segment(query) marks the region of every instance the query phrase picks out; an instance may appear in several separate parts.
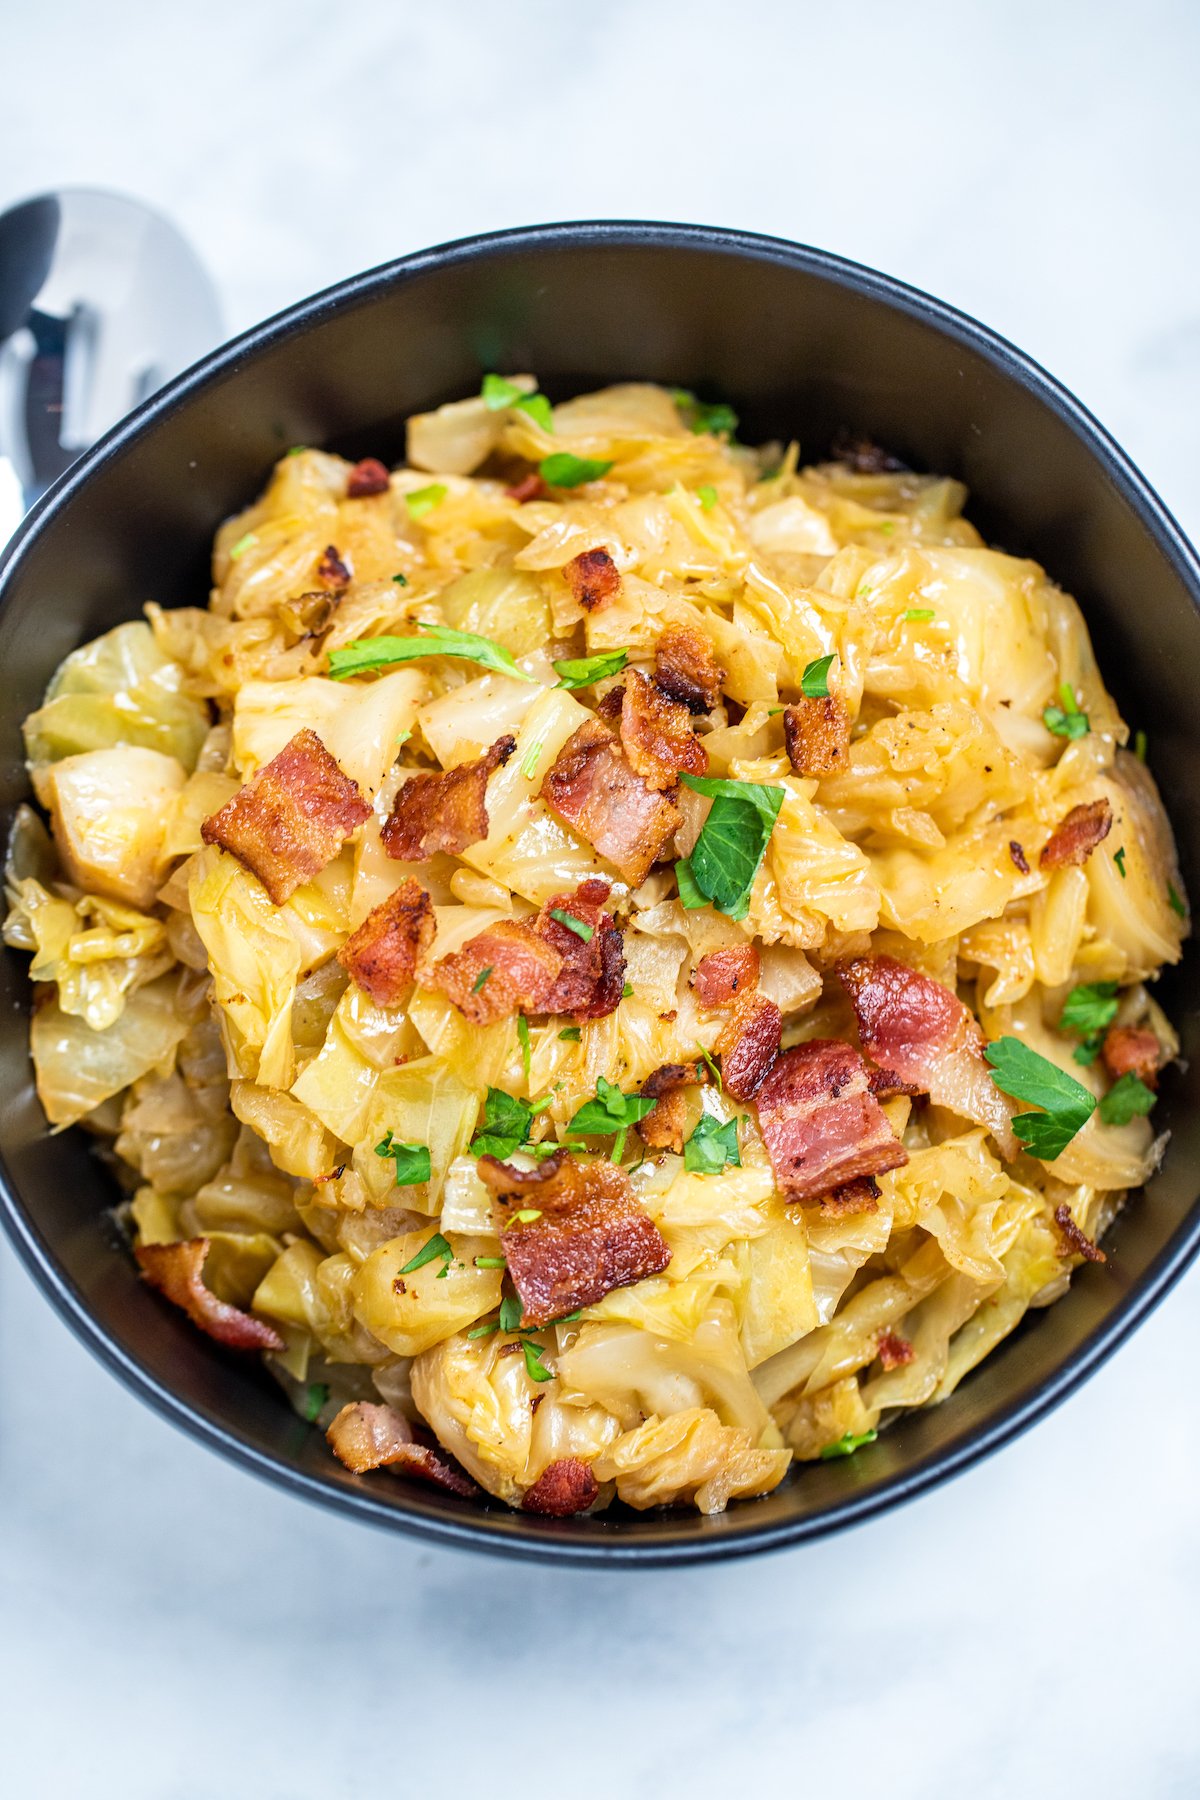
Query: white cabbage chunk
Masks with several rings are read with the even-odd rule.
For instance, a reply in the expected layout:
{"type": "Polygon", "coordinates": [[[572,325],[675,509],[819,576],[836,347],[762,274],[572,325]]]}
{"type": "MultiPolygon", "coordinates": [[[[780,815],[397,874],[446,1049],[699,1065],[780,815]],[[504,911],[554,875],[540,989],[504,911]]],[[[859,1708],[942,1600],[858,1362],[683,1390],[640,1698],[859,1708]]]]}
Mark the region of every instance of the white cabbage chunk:
{"type": "Polygon", "coordinates": [[[45,772],[42,795],[51,813],[55,840],[66,874],[80,887],[146,911],[154,903],[165,860],[165,833],[176,798],[186,782],[186,771],[173,756],[141,747],[121,745],[63,758],[45,772]]]}
{"type": "Polygon", "coordinates": [[[185,691],[183,668],[160,649],[148,624],[139,621],[122,624],[67,656],[50,682],[42,707],[27,718],[23,727],[27,757],[33,770],[75,755],[120,746],[134,746],[171,756],[187,771],[193,770],[210,723],[207,707],[185,691]]]}
{"type": "Polygon", "coordinates": [[[301,965],[301,950],[280,909],[273,906],[260,882],[231,856],[212,846],[194,859],[187,890],[193,921],[206,950],[234,1071],[266,1087],[288,1087],[293,1078],[295,1056],[290,1030],[291,1009],[301,965]]]}
{"type": "Polygon", "coordinates": [[[792,1457],[789,1450],[758,1445],[749,1431],[723,1424],[715,1412],[705,1407],[690,1407],[664,1419],[654,1415],[616,1440],[591,1466],[598,1480],[615,1482],[619,1499],[639,1510],[691,1501],[704,1514],[722,1513],[730,1499],[760,1496],[773,1490],[784,1477],[792,1457]]]}
{"type": "Polygon", "coordinates": [[[238,691],[234,705],[232,754],[244,780],[277,755],[300,730],[313,729],[344,772],[369,800],[375,795],[399,753],[398,740],[413,729],[419,705],[428,691],[428,678],[418,669],[409,665],[367,681],[335,681],[321,675],[286,681],[247,681],[238,691]]]}
{"type": "Polygon", "coordinates": [[[50,1124],[58,1128],[78,1122],[106,1101],[152,1071],[168,1069],[179,1044],[190,1027],[177,1005],[178,981],[174,975],[166,975],[130,994],[119,1017],[103,1030],[94,1032],[83,1018],[63,1012],[55,999],[36,1007],[31,1026],[31,1049],[39,1098],[50,1124]]]}
{"type": "Polygon", "coordinates": [[[404,1234],[381,1245],[368,1256],[353,1277],[353,1303],[356,1319],[395,1354],[415,1357],[434,1344],[475,1323],[500,1304],[502,1272],[492,1267],[476,1268],[474,1257],[488,1255],[493,1248],[485,1239],[455,1238],[448,1240],[454,1255],[448,1259],[436,1256],[420,1265],[419,1258],[435,1234],[431,1228],[404,1234]]]}

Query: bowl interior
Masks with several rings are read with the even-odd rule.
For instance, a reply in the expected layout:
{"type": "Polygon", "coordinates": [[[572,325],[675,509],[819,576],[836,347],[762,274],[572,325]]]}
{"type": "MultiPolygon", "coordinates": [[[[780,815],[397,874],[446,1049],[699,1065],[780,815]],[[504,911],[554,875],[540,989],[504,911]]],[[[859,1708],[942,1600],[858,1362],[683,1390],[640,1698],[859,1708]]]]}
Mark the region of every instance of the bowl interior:
{"type": "MultiPolygon", "coordinates": [[[[1082,603],[1105,675],[1131,725],[1144,725],[1190,886],[1200,871],[1200,757],[1190,673],[1200,662],[1196,561],[1153,495],[1075,404],[1004,345],[935,303],[849,265],[772,241],[679,227],[576,226],[515,233],[424,254],[346,285],[249,334],[151,401],[44,501],[4,561],[0,651],[6,686],[0,722],[0,805],[6,816],[26,794],[19,726],[65,653],[153,601],[204,605],[214,526],[256,494],[277,455],[296,442],[398,460],[407,414],[476,390],[482,370],[532,370],[553,399],[619,379],[653,379],[735,402],[746,441],[799,437],[805,459],[820,456],[840,426],[872,435],[916,467],[959,476],[972,491],[969,514],[993,544],[1037,559],[1082,603]]],[[[1111,1231],[1108,1264],[1079,1270],[1065,1299],[1015,1333],[942,1407],[906,1416],[855,1459],[804,1466],[771,1496],[708,1520],[684,1513],[553,1522],[463,1503],[397,1479],[351,1477],[254,1364],[220,1351],[139,1283],[106,1215],[114,1193],[80,1130],[49,1138],[32,1087],[26,1048],[27,959],[6,952],[0,982],[9,1028],[0,1038],[0,1143],[10,1228],[44,1286],[90,1344],[159,1408],[238,1459],[323,1501],[454,1541],[589,1560],[668,1560],[731,1553],[818,1533],[889,1504],[994,1446],[1063,1394],[1137,1322],[1196,1247],[1200,1134],[1197,964],[1192,956],[1162,981],[1162,999],[1181,1031],[1188,1069],[1171,1073],[1159,1112],[1174,1134],[1166,1165],[1111,1231]]]]}

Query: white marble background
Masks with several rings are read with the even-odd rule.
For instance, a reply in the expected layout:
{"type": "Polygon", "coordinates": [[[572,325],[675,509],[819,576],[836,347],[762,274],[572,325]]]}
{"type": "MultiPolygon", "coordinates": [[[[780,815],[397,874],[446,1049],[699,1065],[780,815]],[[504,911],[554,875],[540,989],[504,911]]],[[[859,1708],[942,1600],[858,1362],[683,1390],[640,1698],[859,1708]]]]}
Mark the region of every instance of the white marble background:
{"type": "MultiPolygon", "coordinates": [[[[1039,1429],[975,1472],[896,1515],[811,1549],[707,1570],[598,1577],[435,1552],[314,1512],[226,1466],[147,1413],[75,1345],[5,1249],[0,1258],[0,1788],[25,1800],[330,1800],[352,1794],[569,1793],[575,1799],[884,1790],[890,1800],[1194,1796],[1199,1790],[1195,1351],[1200,1269],[1093,1382],[1039,1429]]],[[[1000,328],[1062,376],[1109,423],[1191,529],[1200,529],[1199,9],[1186,3],[930,4],[602,0],[597,6],[398,0],[15,5],[0,7],[0,204],[57,183],[109,184],[155,201],[179,220],[219,279],[231,329],[392,254],[488,227],[576,216],[677,218],[761,228],[844,252],[931,289],[1000,328]]]]}

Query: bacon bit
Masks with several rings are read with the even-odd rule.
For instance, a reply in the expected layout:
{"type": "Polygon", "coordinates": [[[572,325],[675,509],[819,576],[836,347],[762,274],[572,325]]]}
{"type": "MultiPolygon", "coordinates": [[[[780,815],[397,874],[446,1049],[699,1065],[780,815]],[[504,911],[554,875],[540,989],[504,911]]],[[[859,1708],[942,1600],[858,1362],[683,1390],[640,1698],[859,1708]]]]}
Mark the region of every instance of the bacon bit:
{"type": "Polygon", "coordinates": [[[372,813],[354,781],[345,775],[315,732],[306,728],[299,733],[216,813],[201,823],[201,835],[205,843],[222,845],[258,877],[275,905],[282,906],[299,887],[316,876],[337,854],[344,840],[372,813]]]}
{"type": "Polygon", "coordinates": [[[546,498],[550,492],[540,473],[531,470],[521,481],[505,489],[505,496],[521,504],[546,498]]]}
{"type": "Polygon", "coordinates": [[[1041,852],[1040,864],[1044,869],[1083,865],[1091,853],[1107,836],[1112,827],[1112,810],[1108,798],[1101,799],[1072,808],[1052,834],[1041,852]]]}
{"type": "Polygon", "coordinates": [[[1064,1203],[1055,1208],[1054,1219],[1066,1247],[1065,1254],[1078,1254],[1088,1261],[1095,1263],[1105,1263],[1107,1259],[1106,1253],[1085,1234],[1073,1217],[1068,1204],[1064,1203]]]}
{"type": "Polygon", "coordinates": [[[870,1067],[868,1074],[868,1083],[871,1093],[881,1101],[902,1095],[910,1097],[917,1097],[925,1091],[917,1084],[903,1082],[890,1071],[876,1067],[870,1067]]]}
{"type": "Polygon", "coordinates": [[[692,728],[687,708],[666,696],[638,670],[628,669],[620,718],[620,737],[629,764],[650,788],[661,791],[675,786],[681,773],[703,776],[708,770],[708,754],[692,728]]]}
{"type": "Polygon", "coordinates": [[[663,1271],[671,1260],[670,1246],[636,1201],[626,1172],[609,1162],[584,1162],[562,1151],[527,1172],[485,1155],[477,1161],[478,1174],[495,1196],[501,1248],[523,1307],[523,1324],[536,1327],[602,1299],[606,1293],[663,1271]],[[506,1207],[524,1208],[531,1200],[540,1217],[524,1225],[509,1217],[506,1207]]]}
{"type": "Polygon", "coordinates": [[[490,776],[507,762],[516,748],[516,737],[507,734],[496,741],[481,757],[440,772],[420,772],[408,777],[397,792],[389,818],[381,828],[381,840],[388,858],[409,862],[426,861],[440,851],[454,856],[486,837],[490,826],[485,793],[490,776]]]}
{"type": "Polygon", "coordinates": [[[692,715],[709,712],[719,703],[724,672],[716,663],[711,642],[706,635],[691,626],[669,624],[658,639],[655,651],[655,683],[668,698],[684,705],[692,715]]]}
{"type": "Polygon", "coordinates": [[[877,1355],[884,1370],[888,1371],[908,1365],[915,1359],[916,1351],[912,1342],[889,1330],[882,1333],[877,1342],[877,1355]]]}
{"type": "Polygon", "coordinates": [[[604,857],[616,866],[631,887],[639,886],[682,821],[682,814],[668,795],[653,791],[629,764],[614,733],[597,719],[589,719],[567,741],[544,780],[540,796],[604,857]]]}
{"type": "Polygon", "coordinates": [[[873,1176],[865,1176],[844,1184],[820,1198],[820,1216],[831,1219],[857,1215],[876,1214],[881,1190],[873,1176]]]}
{"type": "Polygon", "coordinates": [[[779,1006],[755,990],[743,994],[733,1005],[731,1015],[722,1032],[717,1045],[724,1087],[735,1099],[744,1100],[751,1098],[759,1088],[780,1050],[782,1020],[779,1006]]]}
{"type": "Polygon", "coordinates": [[[996,1087],[984,1058],[982,1033],[969,1010],[942,984],[887,955],[861,957],[839,964],[836,972],[855,1009],[862,1049],[883,1072],[884,1092],[926,1091],[932,1100],[990,1129],[1006,1156],[1015,1156],[1017,1147],[1011,1124],[1012,1106],[996,1087]]]}
{"type": "Polygon", "coordinates": [[[563,967],[563,957],[532,925],[522,920],[499,920],[419,976],[420,987],[444,993],[469,1022],[485,1026],[523,1009],[532,1012],[547,1011],[547,1002],[563,967]],[[476,986],[485,969],[492,971],[480,987],[476,986]]]}
{"type": "Polygon", "coordinates": [[[384,464],[373,458],[365,458],[356,463],[350,471],[347,484],[347,498],[371,497],[389,492],[390,480],[388,471],[384,464]]]}
{"type": "Polygon", "coordinates": [[[699,1083],[702,1079],[697,1063],[663,1065],[652,1073],[641,1086],[640,1093],[656,1100],[655,1108],[634,1127],[650,1149],[670,1149],[677,1154],[682,1153],[687,1119],[686,1088],[699,1083]]]}
{"type": "Polygon", "coordinates": [[[1150,1029],[1127,1026],[1113,1026],[1107,1032],[1103,1043],[1102,1054],[1105,1065],[1115,1080],[1126,1074],[1133,1074],[1153,1090],[1157,1085],[1161,1053],[1159,1041],[1150,1029]]]}
{"type": "Polygon", "coordinates": [[[459,1466],[439,1451],[417,1442],[410,1422],[391,1406],[367,1402],[345,1404],[331,1423],[325,1436],[338,1459],[356,1474],[382,1467],[391,1468],[398,1474],[415,1476],[463,1498],[474,1498],[481,1491],[459,1466]]]}
{"type": "Polygon", "coordinates": [[[598,701],[595,708],[596,715],[607,723],[615,725],[620,719],[625,698],[625,685],[611,687],[598,701]]]}
{"type": "Polygon", "coordinates": [[[563,573],[577,602],[588,612],[601,611],[616,598],[620,591],[620,575],[609,552],[602,547],[582,552],[565,565],[563,573]]]}
{"type": "Polygon", "coordinates": [[[835,436],[830,451],[832,459],[845,464],[855,473],[869,475],[905,471],[906,465],[868,436],[853,433],[842,427],[835,436]]]}
{"type": "Polygon", "coordinates": [[[700,1005],[710,1010],[723,1006],[738,995],[756,987],[760,976],[760,957],[757,947],[750,941],[743,945],[729,946],[710,952],[701,958],[691,979],[700,1005]]]}
{"type": "Polygon", "coordinates": [[[539,1010],[556,1014],[570,1014],[578,1024],[613,1013],[622,998],[625,979],[625,961],[622,932],[603,906],[611,891],[610,883],[598,878],[588,878],[574,892],[554,895],[544,903],[534,929],[562,957],[562,970],[539,1010]],[[592,929],[587,941],[550,915],[557,909],[592,929]]]}
{"type": "Polygon", "coordinates": [[[539,1478],[526,1492],[521,1502],[522,1510],[553,1517],[565,1517],[587,1511],[599,1495],[599,1485],[589,1465],[580,1458],[567,1458],[550,1463],[539,1478]]]}
{"type": "Polygon", "coordinates": [[[848,768],[851,724],[849,710],[839,696],[829,695],[823,698],[805,698],[784,708],[783,719],[785,742],[789,760],[794,771],[802,776],[821,777],[848,768]]]}
{"type": "Polygon", "coordinates": [[[350,569],[342,559],[336,547],[330,544],[325,550],[317,566],[317,579],[321,586],[336,590],[346,589],[352,578],[350,569]]]}
{"type": "Polygon", "coordinates": [[[202,1272],[211,1245],[208,1237],[199,1237],[174,1243],[137,1245],[134,1253],[145,1279],[176,1306],[182,1309],[200,1330],[227,1347],[245,1350],[281,1351],[285,1342],[275,1327],[221,1300],[203,1283],[202,1272]]]}
{"type": "Polygon", "coordinates": [[[344,1174],[347,1165],[342,1164],[325,1174],[313,1178],[313,1185],[321,1185],[341,1178],[344,1174]]]}
{"type": "Polygon", "coordinates": [[[769,1072],[756,1094],[759,1123],[779,1188],[788,1203],[818,1200],[868,1175],[876,1175],[907,1163],[907,1153],[869,1089],[865,1064],[853,1047],[839,1041],[814,1039],[783,1052],[769,1072]]]}
{"type": "Polygon", "coordinates": [[[1009,851],[1011,860],[1020,873],[1027,874],[1031,871],[1021,843],[1016,840],[1009,840],[1009,851]]]}
{"type": "Polygon", "coordinates": [[[398,1005],[413,981],[418,958],[430,949],[436,930],[433,904],[429,895],[414,878],[408,876],[386,900],[374,908],[338,952],[338,960],[356,982],[381,1008],[398,1005]]]}

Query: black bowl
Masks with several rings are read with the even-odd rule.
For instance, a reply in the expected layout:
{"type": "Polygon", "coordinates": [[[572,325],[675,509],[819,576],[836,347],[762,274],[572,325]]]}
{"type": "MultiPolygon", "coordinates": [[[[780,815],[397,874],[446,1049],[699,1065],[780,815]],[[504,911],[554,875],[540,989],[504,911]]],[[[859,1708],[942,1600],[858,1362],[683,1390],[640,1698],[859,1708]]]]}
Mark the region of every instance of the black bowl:
{"type": "MultiPolygon", "coordinates": [[[[533,369],[552,399],[628,377],[678,384],[736,403],[746,441],[799,435],[806,457],[819,456],[839,427],[874,436],[914,466],[959,476],[971,489],[970,514],[992,543],[1036,558],[1081,601],[1124,716],[1150,729],[1150,759],[1175,826],[1186,877],[1200,876],[1200,774],[1193,680],[1200,663],[1200,566],[1177,525],[1137,471],[1084,409],[1035,365],[978,324],[918,292],[836,258],[780,241],[715,229],[647,224],[571,224],[489,235],[412,256],[334,288],[238,339],[153,398],[81,461],[36,508],[0,562],[0,664],[5,676],[0,804],[7,814],[27,794],[18,726],[69,649],[138,612],[144,602],[203,603],[213,528],[257,493],[275,457],[293,442],[398,459],[407,414],[478,389],[481,370],[533,369]]],[[[175,1423],[252,1471],[347,1514],[451,1544],[589,1564],[689,1562],[810,1539],[898,1504],[995,1449],[1062,1399],[1114,1349],[1168,1290],[1200,1245],[1199,959],[1190,957],[1164,980],[1164,1001],[1181,1029],[1189,1071],[1172,1075],[1157,1115],[1175,1134],[1164,1167],[1111,1230],[1107,1265],[1080,1269],[1063,1301],[1029,1320],[941,1407],[904,1416],[874,1445],[848,1460],[800,1466],[774,1494],[710,1519],[683,1512],[552,1521],[464,1502],[382,1474],[359,1479],[341,1468],[255,1363],[223,1352],[139,1281],[106,1213],[114,1194],[80,1130],[50,1137],[32,1089],[26,1043],[26,958],[8,954],[0,975],[10,1025],[0,1044],[0,1185],[5,1223],[27,1265],[68,1324],[128,1385],[175,1423]]]]}

